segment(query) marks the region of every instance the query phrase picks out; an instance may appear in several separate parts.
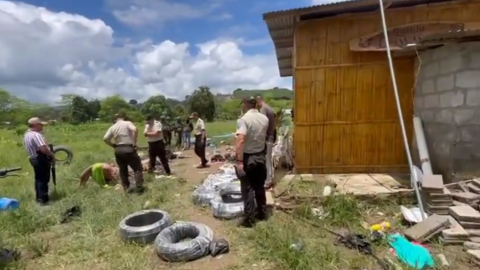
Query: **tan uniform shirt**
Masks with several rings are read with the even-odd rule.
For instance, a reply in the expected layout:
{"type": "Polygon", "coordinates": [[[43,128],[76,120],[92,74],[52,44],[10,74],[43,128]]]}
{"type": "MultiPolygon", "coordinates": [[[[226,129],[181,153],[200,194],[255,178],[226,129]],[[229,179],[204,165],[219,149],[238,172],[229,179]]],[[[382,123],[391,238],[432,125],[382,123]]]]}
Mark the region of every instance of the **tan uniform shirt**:
{"type": "Polygon", "coordinates": [[[145,125],[144,134],[148,132],[155,132],[159,131],[160,132],[156,135],[158,136],[151,137],[147,137],[147,141],[150,142],[154,142],[159,141],[163,139],[162,125],[161,122],[158,121],[154,121],[153,125],[148,125],[150,124],[145,125]]]}
{"type": "Polygon", "coordinates": [[[133,139],[133,131],[136,131],[137,129],[133,123],[129,121],[122,120],[118,120],[116,123],[109,128],[104,136],[104,140],[112,140],[113,137],[113,143],[116,145],[131,145],[135,144],[134,140],[133,139]]]}
{"type": "Polygon", "coordinates": [[[194,127],[195,135],[201,135],[202,130],[205,130],[205,124],[203,120],[199,118],[198,119],[196,122],[194,127]]]}
{"type": "Polygon", "coordinates": [[[244,148],[244,153],[251,154],[260,152],[265,150],[266,136],[268,128],[269,122],[268,118],[256,109],[251,109],[242,116],[237,122],[237,134],[245,135],[244,148]]]}

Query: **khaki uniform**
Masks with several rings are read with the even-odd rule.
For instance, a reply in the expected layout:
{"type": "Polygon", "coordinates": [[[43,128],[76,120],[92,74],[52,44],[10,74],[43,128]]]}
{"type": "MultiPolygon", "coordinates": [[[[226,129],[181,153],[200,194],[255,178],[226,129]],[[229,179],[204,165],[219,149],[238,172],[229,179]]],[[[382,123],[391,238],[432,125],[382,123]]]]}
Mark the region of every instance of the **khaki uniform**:
{"type": "Polygon", "coordinates": [[[163,140],[162,124],[158,121],[154,121],[154,123],[151,127],[149,124],[146,124],[144,129],[144,133],[149,132],[156,132],[160,131],[158,135],[154,137],[147,137],[147,141],[150,142],[155,142],[161,140],[163,140]]]}
{"type": "Polygon", "coordinates": [[[119,120],[108,129],[104,137],[104,140],[113,140],[114,145],[116,162],[119,168],[119,172],[122,183],[125,190],[129,190],[130,186],[130,182],[128,178],[128,167],[131,167],[135,173],[135,179],[137,191],[143,191],[143,167],[139,156],[135,147],[134,148],[135,143],[133,139],[133,132],[138,131],[131,121],[119,120]]]}
{"type": "Polygon", "coordinates": [[[115,145],[131,145],[135,144],[133,140],[132,132],[137,130],[137,129],[133,124],[133,123],[129,121],[119,120],[113,125],[108,129],[104,137],[104,140],[109,140],[113,139],[115,145]]]}
{"type": "Polygon", "coordinates": [[[194,150],[195,154],[201,159],[201,163],[200,167],[205,167],[208,162],[206,158],[206,134],[202,141],[202,130],[205,130],[205,124],[203,120],[199,118],[198,118],[195,124],[194,125],[195,143],[194,150]]]}
{"type": "Polygon", "coordinates": [[[166,155],[166,146],[163,137],[163,130],[162,123],[158,121],[154,121],[153,125],[146,124],[145,128],[144,133],[151,132],[159,132],[157,136],[151,137],[147,137],[148,144],[149,148],[148,147],[149,161],[149,172],[153,172],[155,168],[157,157],[159,158],[164,169],[167,175],[171,175],[171,172],[166,155]]]}
{"type": "Polygon", "coordinates": [[[265,150],[266,136],[268,129],[269,125],[269,121],[267,117],[255,109],[251,109],[242,116],[237,122],[237,134],[241,134],[245,135],[244,148],[244,153],[251,154],[261,152],[265,150]]]}
{"type": "Polygon", "coordinates": [[[266,156],[266,138],[269,122],[267,117],[255,109],[251,109],[242,116],[237,122],[237,135],[244,135],[243,171],[246,172],[244,176],[239,176],[241,186],[242,198],[244,202],[244,223],[248,223],[253,224],[255,219],[265,219],[266,203],[266,196],[264,186],[267,177],[266,156]]]}

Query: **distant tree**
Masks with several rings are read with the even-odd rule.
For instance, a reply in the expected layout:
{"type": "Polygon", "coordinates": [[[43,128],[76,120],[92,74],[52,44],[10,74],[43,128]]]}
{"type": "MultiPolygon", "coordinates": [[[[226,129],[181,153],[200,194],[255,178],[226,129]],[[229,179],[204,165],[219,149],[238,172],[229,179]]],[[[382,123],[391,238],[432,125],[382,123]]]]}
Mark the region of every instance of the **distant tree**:
{"type": "Polygon", "coordinates": [[[90,120],[93,120],[99,117],[99,113],[101,109],[101,102],[97,99],[93,99],[95,100],[90,100],[88,104],[88,113],[90,117],[90,120]]]}
{"type": "Polygon", "coordinates": [[[188,107],[191,112],[197,112],[205,119],[209,121],[213,120],[215,116],[215,99],[208,86],[201,86],[196,90],[194,91],[187,101],[188,107]]]}
{"type": "Polygon", "coordinates": [[[113,119],[114,115],[121,112],[126,113],[129,118],[133,121],[141,121],[143,117],[138,111],[133,108],[127,103],[125,99],[118,95],[114,95],[106,98],[101,103],[101,109],[99,113],[100,118],[105,121],[110,121],[113,119]]]}
{"type": "Polygon", "coordinates": [[[153,96],[146,100],[143,104],[141,109],[141,113],[145,116],[149,115],[153,115],[157,117],[164,114],[171,117],[172,115],[172,109],[170,105],[165,97],[161,95],[156,95],[158,96],[153,96]]]}
{"type": "Polygon", "coordinates": [[[137,105],[138,103],[138,101],[134,99],[130,99],[132,100],[129,100],[129,104],[132,105],[137,105]]]}
{"type": "Polygon", "coordinates": [[[70,120],[73,123],[83,123],[88,121],[92,119],[89,113],[90,112],[89,107],[89,102],[83,97],[77,95],[73,97],[71,101],[70,120]]]}

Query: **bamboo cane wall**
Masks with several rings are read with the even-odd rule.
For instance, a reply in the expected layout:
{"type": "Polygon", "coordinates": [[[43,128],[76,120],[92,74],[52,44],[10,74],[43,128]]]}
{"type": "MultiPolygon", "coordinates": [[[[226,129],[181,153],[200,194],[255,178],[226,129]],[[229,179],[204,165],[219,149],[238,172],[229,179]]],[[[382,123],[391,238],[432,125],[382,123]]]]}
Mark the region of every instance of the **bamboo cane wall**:
{"type": "MultiPolygon", "coordinates": [[[[374,33],[382,30],[380,15],[376,12],[371,14],[349,15],[336,18],[302,22],[295,27],[294,68],[295,110],[295,131],[294,140],[296,169],[298,173],[374,173],[406,171],[408,167],[395,101],[386,52],[352,52],[349,47],[349,42],[353,39],[374,33]]],[[[389,28],[413,23],[441,21],[479,21],[480,6],[477,2],[468,4],[447,4],[387,11],[387,24],[389,28]]],[[[411,142],[412,132],[414,73],[414,58],[394,58],[394,63],[400,99],[409,140],[411,142]]]]}

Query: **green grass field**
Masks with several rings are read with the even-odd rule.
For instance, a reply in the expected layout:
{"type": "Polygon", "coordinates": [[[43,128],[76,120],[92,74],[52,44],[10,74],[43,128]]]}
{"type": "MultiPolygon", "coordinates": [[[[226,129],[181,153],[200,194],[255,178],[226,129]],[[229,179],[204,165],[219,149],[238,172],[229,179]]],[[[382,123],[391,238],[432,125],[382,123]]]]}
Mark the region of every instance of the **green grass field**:
{"type": "MultiPolygon", "coordinates": [[[[78,189],[78,176],[84,168],[95,162],[112,161],[113,151],[101,141],[108,124],[91,124],[81,126],[47,126],[44,134],[51,144],[69,146],[75,153],[74,161],[70,166],[59,165],[57,169],[58,186],[57,193],[58,201],[47,207],[37,206],[34,202],[33,175],[22,144],[22,136],[16,130],[0,130],[0,167],[11,167],[22,166],[23,170],[19,176],[0,179],[0,195],[20,200],[21,206],[18,210],[0,213],[0,240],[3,247],[19,249],[22,253],[21,259],[0,269],[11,269],[54,270],[59,269],[78,270],[82,269],[99,270],[197,269],[220,270],[275,269],[314,270],[379,269],[374,260],[364,255],[333,245],[335,238],[324,231],[311,227],[293,216],[278,212],[267,222],[260,223],[253,229],[240,229],[235,226],[235,221],[220,221],[213,218],[209,209],[198,209],[191,202],[191,190],[207,176],[192,168],[198,161],[194,157],[172,162],[173,173],[187,181],[147,178],[148,191],[143,195],[125,196],[122,191],[100,188],[91,182],[85,189],[78,189]],[[202,222],[212,227],[217,237],[228,239],[232,248],[230,254],[217,258],[208,258],[184,264],[167,264],[158,259],[152,246],[141,246],[122,243],[117,234],[118,224],[122,218],[131,213],[142,209],[148,200],[151,208],[160,208],[170,213],[175,219],[202,222]],[[73,205],[80,205],[82,216],[66,224],[59,224],[61,213],[73,205]],[[291,245],[300,241],[306,246],[301,250],[291,249],[291,245]]],[[[293,215],[307,218],[318,224],[332,228],[347,228],[356,232],[366,232],[361,226],[362,222],[378,222],[395,215],[398,207],[389,202],[381,205],[361,203],[350,197],[338,197],[322,201],[323,209],[330,214],[322,220],[311,215],[307,206],[293,215]]],[[[234,121],[230,122],[208,124],[207,131],[210,136],[232,133],[236,126],[234,121]]],[[[298,189],[320,194],[322,188],[303,186],[298,189]]],[[[385,255],[387,248],[382,242],[374,249],[385,255]]],[[[394,217],[389,219],[397,229],[401,226],[394,217]]],[[[450,252],[448,256],[452,264],[456,260],[450,252]]],[[[467,269],[460,266],[455,269],[467,269]]]]}

